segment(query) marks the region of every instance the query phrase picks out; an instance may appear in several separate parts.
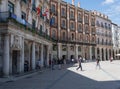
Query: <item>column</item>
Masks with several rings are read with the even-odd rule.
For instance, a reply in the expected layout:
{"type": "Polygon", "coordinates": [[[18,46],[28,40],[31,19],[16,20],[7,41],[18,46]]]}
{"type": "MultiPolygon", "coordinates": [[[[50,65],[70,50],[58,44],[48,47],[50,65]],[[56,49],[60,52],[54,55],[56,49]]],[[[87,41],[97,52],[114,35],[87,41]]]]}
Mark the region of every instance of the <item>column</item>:
{"type": "Polygon", "coordinates": [[[24,38],[22,38],[22,48],[21,53],[20,66],[20,72],[24,72],[24,38]]]}
{"type": "Polygon", "coordinates": [[[89,57],[91,61],[92,59],[92,46],[90,46],[89,49],[89,54],[90,52],[89,57]]]}
{"type": "Polygon", "coordinates": [[[49,56],[50,46],[48,44],[47,49],[47,66],[49,66],[49,59],[50,61],[49,56]]]}
{"type": "Polygon", "coordinates": [[[67,59],[70,60],[70,44],[67,44],[67,59]]]}
{"type": "Polygon", "coordinates": [[[3,75],[5,76],[9,76],[9,63],[10,59],[9,61],[10,56],[9,51],[9,35],[7,35],[9,34],[5,35],[4,42],[4,47],[3,60],[3,75]]]}
{"type": "Polygon", "coordinates": [[[61,43],[58,43],[58,51],[57,49],[58,53],[57,53],[59,60],[61,57],[61,43]]]}
{"type": "Polygon", "coordinates": [[[36,69],[35,68],[35,43],[33,41],[32,48],[32,70],[36,69]]]}
{"type": "Polygon", "coordinates": [[[78,45],[76,45],[75,48],[76,48],[75,53],[75,58],[78,59],[78,45]]]}
{"type": "Polygon", "coordinates": [[[104,49],[104,61],[106,61],[106,49],[104,49]]]}
{"type": "Polygon", "coordinates": [[[44,60],[43,59],[43,44],[41,44],[41,66],[43,67],[44,60]]]}
{"type": "Polygon", "coordinates": [[[97,57],[97,47],[95,47],[95,60],[97,57]]]}

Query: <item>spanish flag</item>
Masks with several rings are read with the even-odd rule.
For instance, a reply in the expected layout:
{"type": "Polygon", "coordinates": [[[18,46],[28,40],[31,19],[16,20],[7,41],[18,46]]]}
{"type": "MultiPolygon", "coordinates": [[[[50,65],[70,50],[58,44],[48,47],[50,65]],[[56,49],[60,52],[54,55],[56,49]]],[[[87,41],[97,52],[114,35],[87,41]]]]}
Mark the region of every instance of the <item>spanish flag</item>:
{"type": "Polygon", "coordinates": [[[37,15],[40,15],[42,6],[43,5],[39,4],[36,9],[37,11],[37,15]]]}

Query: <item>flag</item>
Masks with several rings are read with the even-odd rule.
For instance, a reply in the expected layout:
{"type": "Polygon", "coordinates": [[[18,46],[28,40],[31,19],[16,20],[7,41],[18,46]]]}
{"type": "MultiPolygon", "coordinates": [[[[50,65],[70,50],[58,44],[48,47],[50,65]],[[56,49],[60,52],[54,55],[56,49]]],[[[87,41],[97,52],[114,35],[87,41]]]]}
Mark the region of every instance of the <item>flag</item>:
{"type": "Polygon", "coordinates": [[[52,26],[55,22],[54,23],[53,13],[50,20],[50,26],[52,26]]]}
{"type": "Polygon", "coordinates": [[[42,5],[40,4],[39,4],[36,9],[37,11],[37,15],[39,16],[41,12],[42,5]]]}

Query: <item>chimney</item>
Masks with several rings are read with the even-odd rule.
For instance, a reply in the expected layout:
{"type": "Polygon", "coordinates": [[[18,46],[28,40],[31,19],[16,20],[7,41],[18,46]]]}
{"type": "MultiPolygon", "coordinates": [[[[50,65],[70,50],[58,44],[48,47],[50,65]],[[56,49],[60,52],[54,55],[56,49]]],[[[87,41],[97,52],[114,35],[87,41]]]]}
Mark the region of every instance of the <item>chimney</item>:
{"type": "Polygon", "coordinates": [[[72,0],[72,5],[74,5],[74,0],[72,0]]]}
{"type": "Polygon", "coordinates": [[[78,7],[80,7],[80,2],[78,2],[78,7]]]}

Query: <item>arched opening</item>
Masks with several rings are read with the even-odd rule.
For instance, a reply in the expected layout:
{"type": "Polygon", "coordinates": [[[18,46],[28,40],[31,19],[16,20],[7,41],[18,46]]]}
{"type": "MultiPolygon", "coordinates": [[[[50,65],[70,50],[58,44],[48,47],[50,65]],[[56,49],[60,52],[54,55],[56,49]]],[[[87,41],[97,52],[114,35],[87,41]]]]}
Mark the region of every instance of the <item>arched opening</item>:
{"type": "Polygon", "coordinates": [[[104,52],[103,47],[101,51],[102,51],[102,61],[104,61],[104,52]]]}
{"type": "Polygon", "coordinates": [[[106,60],[108,60],[108,53],[106,48],[106,60]]]}

